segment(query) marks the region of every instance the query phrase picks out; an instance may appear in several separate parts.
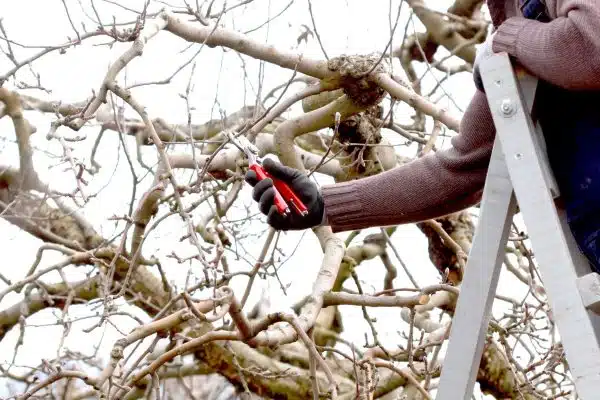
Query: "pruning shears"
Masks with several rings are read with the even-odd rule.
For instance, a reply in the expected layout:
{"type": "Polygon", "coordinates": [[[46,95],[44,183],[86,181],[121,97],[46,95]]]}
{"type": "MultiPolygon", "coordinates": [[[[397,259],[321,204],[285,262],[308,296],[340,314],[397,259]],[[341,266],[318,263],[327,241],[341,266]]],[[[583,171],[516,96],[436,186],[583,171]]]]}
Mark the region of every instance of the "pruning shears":
{"type": "Polygon", "coordinates": [[[242,136],[237,137],[230,131],[225,132],[229,139],[238,149],[244,153],[248,160],[250,169],[254,171],[259,181],[269,178],[273,181],[275,194],[274,203],[278,212],[284,216],[288,216],[291,212],[290,205],[298,215],[304,216],[308,214],[308,209],[300,199],[288,185],[284,182],[271,176],[263,167],[261,159],[258,155],[259,153],[258,148],[249,141],[246,137],[242,136]]]}

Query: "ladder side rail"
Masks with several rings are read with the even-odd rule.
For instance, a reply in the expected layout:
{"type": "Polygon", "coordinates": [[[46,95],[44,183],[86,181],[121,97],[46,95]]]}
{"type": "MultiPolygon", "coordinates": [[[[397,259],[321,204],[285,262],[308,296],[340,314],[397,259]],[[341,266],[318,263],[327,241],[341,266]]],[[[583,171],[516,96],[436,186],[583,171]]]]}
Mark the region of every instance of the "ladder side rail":
{"type": "Polygon", "coordinates": [[[516,201],[500,145],[500,141],[496,140],[493,149],[481,203],[479,220],[465,270],[450,332],[447,352],[444,361],[436,400],[470,400],[480,364],[491,314],[492,305],[494,300],[509,230],[516,207],[516,201]]]}
{"type": "MultiPolygon", "coordinates": [[[[547,184],[553,197],[556,198],[560,195],[558,186],[550,166],[546,150],[546,145],[542,130],[539,124],[535,124],[535,121],[531,121],[534,125],[534,131],[530,131],[535,144],[536,153],[542,164],[547,184]]],[[[538,78],[525,72],[520,66],[513,66],[518,82],[517,88],[519,97],[527,106],[528,115],[531,115],[533,109],[538,87],[538,78]]],[[[498,84],[498,82],[494,82],[494,86],[498,84]]]]}
{"type": "MultiPolygon", "coordinates": [[[[457,301],[448,343],[448,347],[438,389],[437,400],[471,399],[490,320],[493,302],[495,296],[510,224],[516,209],[516,200],[499,138],[495,138],[481,203],[479,220],[463,278],[460,295],[457,301]]],[[[523,94],[522,107],[532,111],[538,80],[529,75],[521,77],[521,86],[523,94]]]]}

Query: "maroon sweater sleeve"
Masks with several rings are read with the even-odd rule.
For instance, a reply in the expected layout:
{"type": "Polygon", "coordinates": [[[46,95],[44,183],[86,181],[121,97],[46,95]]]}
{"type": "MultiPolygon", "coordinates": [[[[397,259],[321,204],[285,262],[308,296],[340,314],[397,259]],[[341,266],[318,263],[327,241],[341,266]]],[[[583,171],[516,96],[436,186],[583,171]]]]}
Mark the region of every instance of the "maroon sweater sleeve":
{"type": "MultiPolygon", "coordinates": [[[[475,204],[480,198],[495,134],[495,130],[485,96],[477,91],[462,120],[459,134],[452,141],[452,148],[428,156],[375,176],[354,181],[323,187],[327,222],[336,231],[415,222],[448,214],[475,204]]],[[[523,66],[542,79],[567,89],[600,89],[600,0],[557,0],[546,2],[554,6],[552,22],[542,23],[520,17],[509,17],[499,27],[492,46],[496,52],[504,51],[517,59],[523,66]]]]}
{"type": "Polygon", "coordinates": [[[505,52],[516,58],[518,62],[535,75],[548,82],[569,89],[600,89],[600,0],[554,0],[556,18],[549,22],[543,23],[517,16],[509,18],[499,26],[493,42],[493,52],[505,52]]]}
{"type": "Polygon", "coordinates": [[[416,222],[449,214],[476,204],[480,200],[495,135],[495,129],[485,95],[478,91],[471,101],[462,120],[458,135],[452,138],[452,147],[429,155],[377,175],[347,182],[322,187],[327,222],[335,232],[378,226],[393,225],[416,222]]]}

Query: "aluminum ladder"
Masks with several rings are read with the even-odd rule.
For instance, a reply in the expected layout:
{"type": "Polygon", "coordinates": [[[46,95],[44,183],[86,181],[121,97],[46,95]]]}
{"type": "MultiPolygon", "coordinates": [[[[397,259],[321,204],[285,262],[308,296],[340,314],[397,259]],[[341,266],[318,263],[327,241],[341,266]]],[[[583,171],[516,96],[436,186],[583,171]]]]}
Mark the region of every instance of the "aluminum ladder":
{"type": "Polygon", "coordinates": [[[541,276],[579,398],[585,400],[600,400],[600,275],[594,272],[574,241],[562,210],[555,206],[554,201],[559,192],[548,162],[541,129],[532,122],[531,114],[538,80],[514,67],[506,53],[499,53],[482,63],[480,71],[496,129],[496,136],[483,193],[479,221],[469,255],[450,333],[448,346],[439,384],[436,400],[471,400],[487,332],[510,225],[518,204],[540,270],[541,276]]]}

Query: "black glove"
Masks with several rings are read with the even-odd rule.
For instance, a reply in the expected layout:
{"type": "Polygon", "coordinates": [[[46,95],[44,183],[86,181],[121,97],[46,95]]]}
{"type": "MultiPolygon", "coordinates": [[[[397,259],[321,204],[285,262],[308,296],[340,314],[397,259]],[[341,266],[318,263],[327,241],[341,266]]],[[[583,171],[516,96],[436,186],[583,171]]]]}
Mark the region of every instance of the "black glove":
{"type": "Polygon", "coordinates": [[[324,207],[324,203],[319,189],[315,183],[305,174],[295,169],[283,165],[271,159],[268,158],[263,161],[263,166],[266,172],[274,178],[285,182],[296,194],[302,201],[308,210],[308,214],[304,216],[299,215],[290,205],[291,213],[287,216],[281,215],[277,210],[274,204],[274,191],[272,179],[265,179],[259,182],[254,171],[248,170],[245,176],[245,180],[253,187],[253,199],[259,203],[259,208],[262,213],[267,216],[267,223],[276,229],[284,231],[291,230],[301,230],[311,228],[319,225],[323,222],[324,207]]]}
{"type": "Polygon", "coordinates": [[[481,62],[489,57],[494,54],[492,46],[495,33],[491,33],[487,38],[485,42],[479,47],[478,47],[475,60],[473,64],[473,78],[476,88],[481,91],[485,93],[485,91],[481,77],[480,72],[479,66],[481,62]]]}

